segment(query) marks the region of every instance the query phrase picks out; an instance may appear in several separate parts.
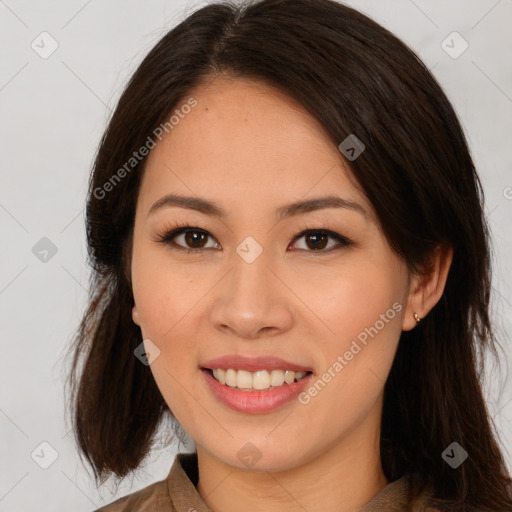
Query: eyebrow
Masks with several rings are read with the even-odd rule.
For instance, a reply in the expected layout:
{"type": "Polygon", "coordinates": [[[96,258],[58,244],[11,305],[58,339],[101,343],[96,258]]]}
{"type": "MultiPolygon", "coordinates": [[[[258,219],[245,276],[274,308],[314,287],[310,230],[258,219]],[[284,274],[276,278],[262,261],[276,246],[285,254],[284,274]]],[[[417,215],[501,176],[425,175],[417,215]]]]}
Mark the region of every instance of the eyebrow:
{"type": "MultiPolygon", "coordinates": [[[[359,213],[369,222],[371,222],[371,217],[365,208],[358,203],[338,196],[330,195],[295,202],[287,205],[282,206],[276,209],[276,216],[279,220],[326,208],[343,208],[352,210],[359,213]]],[[[163,208],[172,207],[179,207],[194,210],[207,215],[215,216],[221,218],[227,218],[227,211],[215,203],[199,197],[185,196],[174,194],[168,194],[156,201],[151,207],[148,213],[148,216],[163,208]]]]}

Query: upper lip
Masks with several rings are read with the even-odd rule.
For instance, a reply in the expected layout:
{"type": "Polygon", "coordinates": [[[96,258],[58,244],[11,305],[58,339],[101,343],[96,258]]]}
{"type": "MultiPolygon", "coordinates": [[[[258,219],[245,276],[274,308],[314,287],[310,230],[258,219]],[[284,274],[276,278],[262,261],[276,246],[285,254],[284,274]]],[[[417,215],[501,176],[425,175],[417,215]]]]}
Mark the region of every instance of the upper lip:
{"type": "Polygon", "coordinates": [[[221,368],[222,369],[236,369],[245,370],[251,372],[255,372],[261,370],[272,370],[276,369],[287,370],[291,370],[297,372],[304,372],[313,371],[312,368],[301,365],[272,356],[247,357],[242,355],[226,355],[209,360],[200,365],[202,368],[211,369],[221,368]]]}

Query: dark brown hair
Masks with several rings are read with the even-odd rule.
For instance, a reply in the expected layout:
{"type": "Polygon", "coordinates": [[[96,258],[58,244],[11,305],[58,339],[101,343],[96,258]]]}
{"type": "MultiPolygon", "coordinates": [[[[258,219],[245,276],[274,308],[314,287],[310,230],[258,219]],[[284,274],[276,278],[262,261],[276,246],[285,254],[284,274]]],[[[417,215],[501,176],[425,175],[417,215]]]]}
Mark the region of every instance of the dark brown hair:
{"type": "Polygon", "coordinates": [[[367,146],[357,159],[347,164],[377,213],[387,241],[412,271],[421,271],[435,248],[446,243],[455,250],[443,297],[414,330],[403,333],[385,389],[381,437],[381,452],[384,471],[390,482],[407,473],[417,478],[416,497],[428,486],[442,510],[512,510],[511,483],[483,397],[480,379],[486,350],[495,355],[497,343],[490,320],[489,305],[491,286],[489,232],[483,212],[483,192],[459,120],[437,81],[413,51],[391,33],[356,10],[331,0],[264,0],[242,4],[216,3],[197,10],[164,36],[148,54],[127,84],[99,145],[90,182],[86,212],[87,241],[92,272],[90,304],[76,333],[70,377],[72,419],[77,442],[99,481],[112,474],[123,477],[138,467],[149,451],[161,419],[173,416],[154,382],[150,369],[135,358],[133,351],[141,342],[141,332],[131,319],[133,302],[129,266],[136,200],[146,158],[142,160],[104,193],[104,186],[194,88],[218,74],[263,82],[286,92],[322,123],[336,146],[353,133],[367,146]],[[453,470],[440,455],[455,440],[470,454],[463,464],[453,470]]]}

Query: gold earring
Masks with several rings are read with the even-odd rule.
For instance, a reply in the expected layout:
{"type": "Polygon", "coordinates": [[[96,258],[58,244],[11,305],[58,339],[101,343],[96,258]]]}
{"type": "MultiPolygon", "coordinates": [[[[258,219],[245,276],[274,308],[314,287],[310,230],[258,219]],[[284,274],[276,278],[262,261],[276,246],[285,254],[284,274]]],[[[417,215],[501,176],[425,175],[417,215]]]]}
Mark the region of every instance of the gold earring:
{"type": "Polygon", "coordinates": [[[414,317],[417,323],[419,323],[422,319],[415,313],[414,312],[414,317]]]}

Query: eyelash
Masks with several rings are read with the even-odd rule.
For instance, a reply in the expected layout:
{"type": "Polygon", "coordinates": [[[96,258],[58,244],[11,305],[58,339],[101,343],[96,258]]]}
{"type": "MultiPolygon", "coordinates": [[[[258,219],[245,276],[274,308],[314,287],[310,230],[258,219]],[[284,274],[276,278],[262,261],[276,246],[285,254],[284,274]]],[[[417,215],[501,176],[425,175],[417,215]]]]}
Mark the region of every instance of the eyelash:
{"type": "MultiPolygon", "coordinates": [[[[184,252],[187,254],[200,252],[213,249],[209,248],[188,249],[174,243],[172,239],[179,235],[190,231],[195,232],[202,233],[214,239],[212,235],[205,230],[198,227],[176,223],[165,227],[163,231],[157,234],[157,242],[167,245],[172,249],[184,252]]],[[[297,249],[300,251],[317,254],[318,255],[324,255],[339,249],[352,246],[353,242],[347,238],[337,233],[325,228],[313,228],[306,226],[293,238],[292,243],[309,234],[326,235],[340,243],[339,245],[329,249],[313,250],[297,249]]]]}

